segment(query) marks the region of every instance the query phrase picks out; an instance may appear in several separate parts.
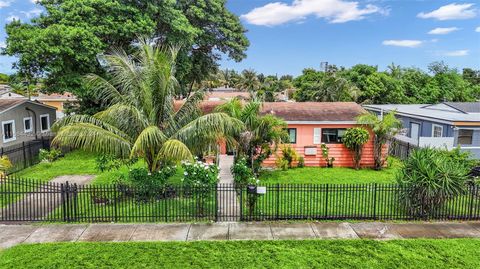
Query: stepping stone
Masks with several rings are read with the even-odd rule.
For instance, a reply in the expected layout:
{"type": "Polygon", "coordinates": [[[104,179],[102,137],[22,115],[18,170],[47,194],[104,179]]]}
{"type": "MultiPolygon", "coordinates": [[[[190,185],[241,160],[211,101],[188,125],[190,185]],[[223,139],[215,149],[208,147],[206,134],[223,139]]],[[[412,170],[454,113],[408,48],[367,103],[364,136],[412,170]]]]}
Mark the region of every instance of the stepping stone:
{"type": "Polygon", "coordinates": [[[325,222],[320,222],[318,223],[312,223],[313,230],[319,238],[326,239],[358,239],[359,237],[352,228],[349,223],[345,223],[325,222]]]}
{"type": "Polygon", "coordinates": [[[402,237],[399,234],[393,231],[389,228],[387,224],[383,223],[375,222],[369,222],[365,223],[356,223],[350,224],[351,227],[360,238],[373,239],[398,239],[402,237]]]}
{"type": "Polygon", "coordinates": [[[80,237],[87,227],[87,225],[51,225],[47,226],[41,226],[30,235],[24,243],[36,243],[59,242],[72,242],[76,241],[80,237]]]}
{"type": "Polygon", "coordinates": [[[270,227],[270,225],[262,223],[231,223],[229,227],[229,239],[232,240],[269,240],[273,239],[272,233],[270,227]]]}
{"type": "Polygon", "coordinates": [[[190,224],[142,224],[138,225],[130,240],[133,241],[186,241],[187,237],[190,226],[190,224]]]}
{"type": "Polygon", "coordinates": [[[14,246],[23,242],[37,229],[37,227],[26,225],[0,225],[0,249],[4,248],[8,248],[14,246]]]}
{"type": "Polygon", "coordinates": [[[213,223],[211,224],[192,224],[189,232],[187,240],[189,241],[194,240],[228,240],[229,227],[229,223],[213,223]]]}
{"type": "Polygon", "coordinates": [[[273,239],[312,239],[317,238],[311,226],[307,223],[292,223],[290,224],[271,224],[271,228],[273,235],[273,239]]]}
{"type": "Polygon", "coordinates": [[[125,241],[129,241],[134,231],[135,231],[136,225],[120,224],[93,224],[88,227],[80,237],[77,241],[87,241],[92,242],[109,241],[116,242],[125,241]]]}

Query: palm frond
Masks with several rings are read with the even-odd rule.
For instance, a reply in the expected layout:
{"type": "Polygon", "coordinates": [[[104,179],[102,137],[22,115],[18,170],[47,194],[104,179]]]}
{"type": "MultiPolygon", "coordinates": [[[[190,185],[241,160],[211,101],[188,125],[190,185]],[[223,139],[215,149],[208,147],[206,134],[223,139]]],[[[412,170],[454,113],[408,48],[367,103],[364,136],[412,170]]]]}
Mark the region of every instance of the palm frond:
{"type": "Polygon", "coordinates": [[[80,123],[78,122],[74,124],[65,126],[60,129],[51,143],[57,146],[70,146],[70,147],[83,149],[88,151],[106,154],[111,154],[121,158],[125,158],[129,156],[131,145],[130,141],[114,133],[92,124],[88,123],[80,123]]]}
{"type": "Polygon", "coordinates": [[[192,160],[193,158],[192,154],[189,149],[185,144],[178,140],[174,139],[170,139],[165,141],[157,155],[156,158],[157,161],[170,162],[176,162],[184,160],[192,160]]]}
{"type": "Polygon", "coordinates": [[[143,130],[139,135],[132,148],[130,156],[133,157],[137,156],[140,157],[148,157],[155,156],[161,148],[163,144],[167,139],[167,138],[157,126],[149,126],[143,130]]]}
{"type": "Polygon", "coordinates": [[[95,96],[97,98],[105,105],[110,105],[118,103],[127,103],[128,101],[110,82],[99,76],[95,74],[90,74],[84,77],[86,84],[86,86],[94,90],[95,96]]]}
{"type": "Polygon", "coordinates": [[[105,110],[97,113],[93,117],[104,123],[106,123],[116,127],[121,130],[125,130],[125,132],[131,137],[135,137],[139,135],[141,131],[149,125],[149,122],[145,115],[134,106],[126,104],[116,104],[111,106],[105,110]]]}

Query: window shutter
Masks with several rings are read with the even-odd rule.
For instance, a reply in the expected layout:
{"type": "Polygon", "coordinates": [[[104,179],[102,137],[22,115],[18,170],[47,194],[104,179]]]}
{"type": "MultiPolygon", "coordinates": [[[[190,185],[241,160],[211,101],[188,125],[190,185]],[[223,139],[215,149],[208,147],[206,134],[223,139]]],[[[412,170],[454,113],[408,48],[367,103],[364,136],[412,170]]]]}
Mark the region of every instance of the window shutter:
{"type": "Polygon", "coordinates": [[[313,144],[321,144],[321,128],[314,128],[314,131],[313,144]]]}

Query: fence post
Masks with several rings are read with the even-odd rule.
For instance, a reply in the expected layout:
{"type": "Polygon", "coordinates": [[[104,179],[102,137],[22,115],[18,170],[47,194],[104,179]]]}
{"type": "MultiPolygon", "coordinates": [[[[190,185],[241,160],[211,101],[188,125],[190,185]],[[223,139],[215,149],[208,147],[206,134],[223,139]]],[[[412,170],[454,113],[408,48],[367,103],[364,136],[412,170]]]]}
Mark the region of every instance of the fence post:
{"type": "Polygon", "coordinates": [[[23,161],[24,165],[23,168],[26,168],[27,166],[26,152],[25,149],[26,149],[25,147],[25,143],[23,140],[22,144],[23,156],[23,161]]]}
{"type": "Polygon", "coordinates": [[[72,203],[73,208],[73,212],[72,215],[73,221],[77,221],[78,211],[78,188],[77,183],[74,183],[73,188],[73,195],[72,200],[73,198],[73,205],[72,203]]]}
{"type": "Polygon", "coordinates": [[[66,214],[66,218],[67,222],[70,222],[71,211],[70,196],[70,187],[68,180],[65,185],[65,194],[66,214]]]}
{"type": "MultiPolygon", "coordinates": [[[[216,184],[215,187],[215,222],[218,222],[218,194],[219,196],[218,184],[216,184]]],[[[235,188],[233,186],[233,188],[235,192],[235,188]]]]}
{"type": "Polygon", "coordinates": [[[325,220],[328,216],[328,204],[329,188],[329,184],[326,184],[325,199],[325,203],[324,216],[325,220]]]}
{"type": "Polygon", "coordinates": [[[67,212],[65,194],[65,187],[63,183],[60,184],[61,194],[61,199],[62,213],[63,221],[66,222],[67,220],[66,212],[67,212]]]}
{"type": "Polygon", "coordinates": [[[476,184],[471,187],[470,196],[471,196],[470,203],[469,214],[468,218],[469,220],[473,219],[473,214],[474,202],[474,197],[478,187],[476,184]]]}
{"type": "Polygon", "coordinates": [[[244,206],[243,198],[243,190],[244,186],[242,186],[238,189],[240,189],[240,219],[242,222],[243,218],[243,204],[244,206]]]}
{"type": "Polygon", "coordinates": [[[377,183],[374,183],[374,187],[373,200],[373,219],[376,220],[376,207],[377,203],[376,199],[377,195],[377,183]]]}
{"type": "Polygon", "coordinates": [[[276,197],[277,195],[276,200],[276,220],[280,219],[279,218],[280,204],[280,185],[281,184],[277,183],[276,192],[277,190],[276,197]]]}
{"type": "MultiPolygon", "coordinates": [[[[165,217],[164,221],[165,219],[165,222],[168,222],[168,199],[166,195],[165,194],[164,201],[164,205],[165,217]]],[[[197,202],[199,201],[197,200],[196,200],[197,202]]]]}
{"type": "Polygon", "coordinates": [[[117,222],[118,221],[117,204],[117,188],[116,184],[113,185],[114,191],[113,201],[114,203],[114,222],[117,222]]]}

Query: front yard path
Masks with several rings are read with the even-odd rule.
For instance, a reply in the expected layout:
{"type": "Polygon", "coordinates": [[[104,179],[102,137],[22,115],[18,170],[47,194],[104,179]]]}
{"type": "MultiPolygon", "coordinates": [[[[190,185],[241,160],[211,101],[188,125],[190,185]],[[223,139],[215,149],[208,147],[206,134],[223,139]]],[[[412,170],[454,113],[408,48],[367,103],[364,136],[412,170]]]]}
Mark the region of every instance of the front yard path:
{"type": "Polygon", "coordinates": [[[418,222],[412,223],[386,223],[376,222],[354,223],[324,222],[300,223],[236,223],[184,224],[91,224],[21,225],[0,225],[0,248],[6,248],[23,243],[74,242],[115,242],[138,241],[185,241],[208,240],[277,240],[290,239],[294,240],[311,239],[390,239],[413,238],[480,238],[480,222],[447,222],[425,223],[418,222]]]}

